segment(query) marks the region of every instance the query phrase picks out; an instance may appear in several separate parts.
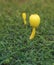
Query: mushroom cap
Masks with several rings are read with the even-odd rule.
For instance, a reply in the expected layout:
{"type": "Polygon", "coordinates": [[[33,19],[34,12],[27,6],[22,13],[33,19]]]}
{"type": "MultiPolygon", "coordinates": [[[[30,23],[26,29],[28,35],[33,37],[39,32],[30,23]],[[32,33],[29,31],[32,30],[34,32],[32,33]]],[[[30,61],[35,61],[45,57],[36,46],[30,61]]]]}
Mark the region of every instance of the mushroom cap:
{"type": "Polygon", "coordinates": [[[25,19],[26,19],[26,13],[22,13],[22,18],[25,19]]]}
{"type": "Polygon", "coordinates": [[[40,19],[39,15],[36,14],[32,14],[29,18],[30,26],[34,27],[38,27],[40,23],[40,19]]]}

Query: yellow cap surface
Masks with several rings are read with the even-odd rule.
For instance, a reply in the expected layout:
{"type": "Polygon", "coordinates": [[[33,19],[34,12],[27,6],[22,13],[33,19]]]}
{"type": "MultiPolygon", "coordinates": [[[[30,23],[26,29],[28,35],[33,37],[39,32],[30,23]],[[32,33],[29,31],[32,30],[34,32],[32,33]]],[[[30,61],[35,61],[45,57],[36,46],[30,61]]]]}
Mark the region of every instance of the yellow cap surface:
{"type": "Polygon", "coordinates": [[[26,19],[26,13],[22,13],[22,17],[25,21],[26,19]]]}
{"type": "Polygon", "coordinates": [[[39,15],[35,14],[32,14],[29,19],[30,25],[33,27],[38,27],[40,23],[40,19],[39,15]]]}

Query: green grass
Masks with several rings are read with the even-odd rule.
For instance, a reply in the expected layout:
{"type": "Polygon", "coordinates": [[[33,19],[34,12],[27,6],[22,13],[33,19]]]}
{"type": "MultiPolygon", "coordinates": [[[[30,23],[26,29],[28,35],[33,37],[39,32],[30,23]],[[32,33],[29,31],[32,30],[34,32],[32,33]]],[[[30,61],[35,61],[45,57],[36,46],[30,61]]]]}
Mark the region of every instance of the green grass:
{"type": "Polygon", "coordinates": [[[0,0],[0,65],[54,65],[54,6],[53,8],[54,4],[54,0],[32,0],[25,2],[20,2],[20,0],[17,1],[17,0],[16,1],[12,0],[0,0]],[[41,19],[41,23],[38,29],[37,28],[37,33],[34,39],[33,40],[29,40],[29,37],[31,33],[31,29],[32,29],[29,24],[29,16],[34,13],[35,13],[36,13],[40,15],[41,19]],[[24,10],[27,14],[27,26],[24,26],[23,21],[21,15],[23,11],[24,13],[24,10]]]}

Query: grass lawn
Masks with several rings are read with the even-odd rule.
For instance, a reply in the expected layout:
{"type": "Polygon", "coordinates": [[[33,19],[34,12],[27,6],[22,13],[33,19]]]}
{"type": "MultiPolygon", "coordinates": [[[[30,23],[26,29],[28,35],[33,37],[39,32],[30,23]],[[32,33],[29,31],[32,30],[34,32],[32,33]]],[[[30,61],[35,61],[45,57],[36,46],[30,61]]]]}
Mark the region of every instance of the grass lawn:
{"type": "Polygon", "coordinates": [[[0,65],[54,65],[54,0],[0,0],[0,65]],[[34,39],[33,40],[29,40],[29,35],[30,37],[32,27],[30,27],[29,22],[29,16],[32,14],[35,13],[39,14],[41,19],[41,23],[38,29],[37,28],[37,33],[34,39]],[[27,14],[27,26],[24,26],[23,21],[21,16],[22,12],[26,12],[27,14]]]}

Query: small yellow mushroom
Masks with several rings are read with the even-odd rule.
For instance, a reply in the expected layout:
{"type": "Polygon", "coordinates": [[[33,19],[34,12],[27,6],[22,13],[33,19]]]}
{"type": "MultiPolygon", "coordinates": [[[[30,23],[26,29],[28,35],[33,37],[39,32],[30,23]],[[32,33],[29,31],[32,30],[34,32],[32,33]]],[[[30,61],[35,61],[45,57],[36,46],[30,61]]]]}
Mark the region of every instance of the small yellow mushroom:
{"type": "Polygon", "coordinates": [[[22,17],[24,22],[24,25],[26,25],[26,13],[22,13],[22,17]]]}
{"type": "Polygon", "coordinates": [[[40,22],[40,18],[39,15],[35,14],[33,14],[29,17],[30,27],[31,25],[33,29],[29,39],[33,39],[35,36],[35,29],[39,26],[40,22]]]}

